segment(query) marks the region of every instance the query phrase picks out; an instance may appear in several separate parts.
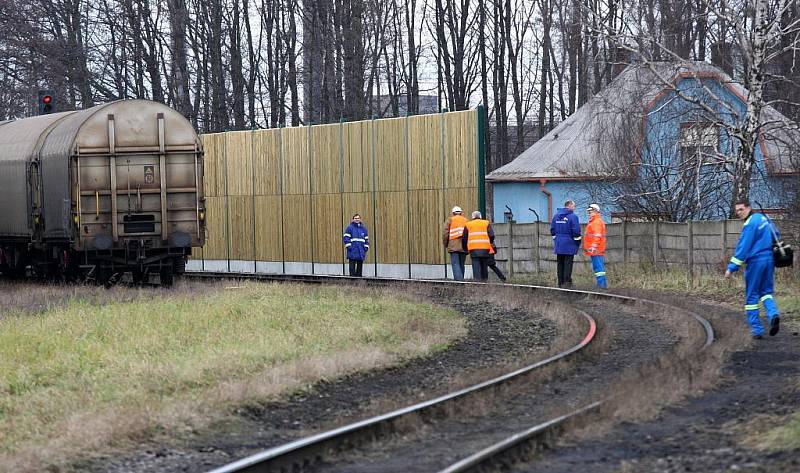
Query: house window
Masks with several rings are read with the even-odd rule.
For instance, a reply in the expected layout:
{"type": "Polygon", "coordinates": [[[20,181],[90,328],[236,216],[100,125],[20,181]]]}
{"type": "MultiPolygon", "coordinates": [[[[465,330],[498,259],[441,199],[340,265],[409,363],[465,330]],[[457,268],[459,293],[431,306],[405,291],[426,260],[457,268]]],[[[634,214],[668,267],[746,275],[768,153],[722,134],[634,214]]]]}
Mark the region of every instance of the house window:
{"type": "Polygon", "coordinates": [[[719,128],[717,125],[708,123],[685,123],[681,125],[681,131],[680,142],[682,155],[685,160],[690,160],[699,159],[702,164],[715,164],[719,147],[719,128]]]}

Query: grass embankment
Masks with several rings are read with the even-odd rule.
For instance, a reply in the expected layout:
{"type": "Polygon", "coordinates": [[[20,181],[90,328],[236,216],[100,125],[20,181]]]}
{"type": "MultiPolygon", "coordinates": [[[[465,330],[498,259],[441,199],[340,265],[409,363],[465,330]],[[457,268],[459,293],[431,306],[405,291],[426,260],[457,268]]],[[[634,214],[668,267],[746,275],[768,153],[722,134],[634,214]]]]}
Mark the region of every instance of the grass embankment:
{"type": "Polygon", "coordinates": [[[75,294],[31,311],[30,307],[7,310],[0,318],[0,471],[32,470],[130,440],[147,438],[160,431],[172,432],[205,426],[236,407],[260,402],[324,379],[397,362],[444,347],[465,332],[465,322],[452,311],[379,292],[354,289],[261,284],[252,282],[231,289],[218,285],[200,285],[198,289],[183,287],[174,292],[151,290],[116,289],[106,296],[75,294]]]}
{"type": "MultiPolygon", "coordinates": [[[[741,272],[728,280],[723,278],[723,269],[718,273],[697,273],[691,281],[687,272],[676,268],[654,270],[651,266],[631,265],[612,265],[607,269],[610,288],[655,290],[689,295],[707,299],[735,310],[743,310],[744,282],[741,272]]],[[[796,269],[776,269],[775,296],[781,315],[781,336],[791,336],[792,332],[800,331],[800,276],[796,269]]],[[[788,450],[800,448],[800,409],[794,415],[780,419],[771,419],[769,423],[762,423],[758,425],[778,425],[749,433],[743,441],[746,445],[765,450],[788,450]]],[[[555,273],[551,274],[542,273],[515,278],[514,282],[545,285],[554,285],[555,273]]],[[[580,271],[572,277],[577,286],[588,288],[594,286],[594,276],[580,271]]],[[[787,383],[793,383],[800,390],[800,378],[792,380],[787,378],[787,383]]]]}

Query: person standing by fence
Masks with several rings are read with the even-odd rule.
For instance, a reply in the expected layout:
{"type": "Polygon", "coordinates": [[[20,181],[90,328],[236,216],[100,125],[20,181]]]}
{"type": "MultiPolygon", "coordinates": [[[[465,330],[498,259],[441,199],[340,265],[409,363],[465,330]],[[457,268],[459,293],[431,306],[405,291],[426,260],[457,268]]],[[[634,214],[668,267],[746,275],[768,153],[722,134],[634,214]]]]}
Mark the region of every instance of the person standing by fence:
{"type": "Polygon", "coordinates": [[[343,242],[347,252],[347,258],[349,262],[349,276],[362,277],[363,263],[369,250],[369,240],[368,231],[361,218],[360,214],[354,214],[351,222],[346,229],[343,235],[343,242]]]}
{"type": "Polygon", "coordinates": [[[577,216],[574,212],[576,206],[573,200],[567,200],[564,205],[553,218],[551,222],[551,234],[554,239],[554,252],[557,257],[557,275],[559,288],[568,288],[572,287],[572,277],[571,279],[574,257],[580,248],[581,234],[580,224],[577,216]]]}
{"type": "Polygon", "coordinates": [[[753,339],[761,339],[764,331],[761,323],[759,311],[759,303],[763,304],[769,320],[769,335],[774,336],[779,332],[780,318],[777,306],[773,297],[774,279],[773,232],[772,223],[767,217],[760,213],[753,213],[749,200],[741,200],[735,204],[734,210],[738,218],[745,220],[734,255],[731,259],[724,276],[727,279],[745,263],[745,310],[753,339]]]}
{"type": "Polygon", "coordinates": [[[454,206],[451,211],[451,215],[445,223],[442,237],[443,243],[450,256],[451,265],[454,279],[458,281],[464,281],[465,262],[467,254],[467,250],[462,238],[467,220],[462,214],[462,209],[458,206],[454,206]]]}
{"type": "Polygon", "coordinates": [[[598,288],[608,289],[604,261],[604,256],[607,238],[606,226],[602,218],[599,205],[592,203],[587,209],[589,218],[583,243],[585,255],[590,257],[598,288]]]}
{"type": "Polygon", "coordinates": [[[472,220],[468,221],[465,226],[465,231],[462,238],[466,245],[471,258],[473,274],[473,279],[484,282],[488,280],[488,261],[495,236],[493,230],[489,221],[482,219],[481,211],[474,211],[472,214],[472,220]]]}

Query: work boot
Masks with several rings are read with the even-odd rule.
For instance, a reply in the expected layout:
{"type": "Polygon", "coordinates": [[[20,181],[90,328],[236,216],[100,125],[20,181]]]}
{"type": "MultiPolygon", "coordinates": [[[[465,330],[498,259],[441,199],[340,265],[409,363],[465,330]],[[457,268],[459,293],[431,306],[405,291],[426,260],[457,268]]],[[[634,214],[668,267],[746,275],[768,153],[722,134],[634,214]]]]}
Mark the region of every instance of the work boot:
{"type": "Polygon", "coordinates": [[[756,340],[760,340],[764,337],[761,335],[752,335],[752,339],[756,340]]]}
{"type": "Polygon", "coordinates": [[[780,322],[780,318],[779,316],[775,316],[770,322],[770,326],[769,335],[772,336],[776,335],[779,331],[780,322]]]}

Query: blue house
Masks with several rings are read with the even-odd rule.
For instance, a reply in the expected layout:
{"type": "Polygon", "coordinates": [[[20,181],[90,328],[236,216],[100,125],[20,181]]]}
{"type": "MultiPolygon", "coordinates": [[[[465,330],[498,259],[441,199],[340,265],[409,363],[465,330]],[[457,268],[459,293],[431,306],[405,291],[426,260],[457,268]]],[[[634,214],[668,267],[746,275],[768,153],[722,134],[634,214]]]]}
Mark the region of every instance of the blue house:
{"type": "MultiPolygon", "coordinates": [[[[744,123],[748,91],[715,66],[700,62],[631,64],[603,90],[510,163],[495,170],[485,178],[492,184],[494,217],[499,221],[508,205],[519,222],[546,221],[569,199],[576,201],[579,211],[594,201],[602,206],[604,220],[633,219],[679,221],[727,218],[730,206],[735,158],[740,148],[739,131],[744,123]]],[[[797,125],[768,105],[763,110],[751,181],[751,200],[756,207],[779,213],[797,198],[800,149],[800,132],[797,125]]]]}

